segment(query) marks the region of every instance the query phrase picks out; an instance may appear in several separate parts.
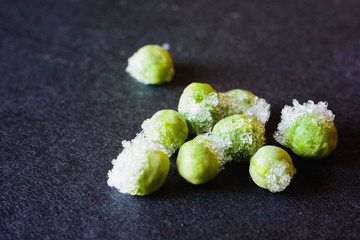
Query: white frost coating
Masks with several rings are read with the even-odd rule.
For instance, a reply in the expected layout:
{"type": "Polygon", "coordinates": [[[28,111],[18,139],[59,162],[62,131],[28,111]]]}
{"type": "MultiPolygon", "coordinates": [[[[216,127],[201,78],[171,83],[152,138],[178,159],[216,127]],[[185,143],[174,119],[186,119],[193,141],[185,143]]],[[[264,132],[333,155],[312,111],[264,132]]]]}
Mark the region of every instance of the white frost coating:
{"type": "Polygon", "coordinates": [[[135,79],[140,82],[144,84],[150,84],[144,76],[143,71],[143,67],[141,63],[145,59],[145,55],[143,54],[136,54],[136,53],[128,59],[128,64],[125,70],[128,74],[129,74],[135,79]]]}
{"type": "Polygon", "coordinates": [[[167,147],[161,144],[160,142],[164,142],[164,139],[166,135],[167,130],[165,125],[160,121],[155,121],[150,118],[151,119],[147,119],[142,123],[141,128],[144,130],[139,134],[143,134],[147,140],[147,141],[157,145],[160,150],[161,151],[165,153],[168,157],[172,157],[170,156],[180,147],[175,143],[178,141],[174,141],[168,146],[167,147]]]}
{"type": "Polygon", "coordinates": [[[111,187],[115,187],[119,192],[134,195],[137,191],[139,187],[138,182],[139,179],[142,175],[145,169],[149,168],[147,158],[146,154],[147,150],[158,150],[162,151],[163,146],[152,142],[147,140],[144,136],[144,134],[140,133],[133,140],[129,141],[123,141],[122,144],[124,148],[117,158],[112,161],[113,169],[108,172],[108,179],[107,184],[111,187]]]}
{"type": "Polygon", "coordinates": [[[251,102],[250,107],[245,110],[244,113],[245,115],[253,117],[257,119],[263,124],[265,125],[269,119],[270,115],[270,104],[266,102],[266,100],[262,98],[254,97],[251,102]]]}
{"type": "Polygon", "coordinates": [[[198,135],[205,139],[209,141],[209,144],[207,144],[207,147],[213,152],[220,163],[220,168],[219,166],[218,172],[222,171],[225,164],[227,162],[231,160],[230,156],[228,156],[225,154],[225,150],[229,148],[232,144],[230,140],[223,140],[222,138],[215,136],[210,133],[204,133],[206,134],[198,135]]]}
{"type": "Polygon", "coordinates": [[[273,164],[269,170],[265,175],[265,181],[268,189],[272,192],[280,192],[284,190],[290,183],[293,177],[296,172],[296,169],[290,165],[287,161],[283,160],[282,161],[278,161],[273,164]]]}
{"type": "Polygon", "coordinates": [[[326,127],[331,127],[334,120],[335,116],[332,111],[327,109],[328,104],[325,100],[324,102],[320,101],[317,105],[311,100],[310,100],[302,105],[295,99],[293,101],[293,106],[286,105],[282,110],[281,115],[281,120],[278,126],[278,131],[274,133],[274,137],[281,145],[288,146],[289,137],[286,131],[289,129],[297,122],[298,118],[306,115],[312,117],[317,123],[322,124],[326,127]]]}
{"type": "Polygon", "coordinates": [[[266,100],[262,98],[256,96],[252,97],[247,94],[239,92],[236,97],[232,94],[226,93],[219,93],[219,97],[220,101],[219,108],[220,115],[224,117],[233,115],[238,114],[242,114],[253,117],[259,120],[263,124],[265,125],[269,119],[270,115],[270,104],[266,102],[266,100]]]}
{"type": "MultiPolygon", "coordinates": [[[[261,147],[265,144],[265,128],[263,124],[255,118],[247,116],[248,117],[239,117],[234,119],[235,123],[231,121],[225,122],[219,122],[220,125],[215,126],[213,132],[215,131],[215,135],[222,136],[222,139],[228,139],[229,141],[236,135],[236,139],[228,148],[228,160],[242,161],[246,161],[250,159],[257,151],[261,147]]],[[[230,116],[229,118],[234,118],[230,116]]]]}
{"type": "Polygon", "coordinates": [[[212,93],[207,96],[200,102],[196,102],[191,95],[187,100],[186,109],[179,109],[179,111],[183,116],[189,123],[194,131],[197,135],[206,132],[210,132],[216,121],[214,114],[215,114],[216,108],[219,102],[217,93],[212,93]]]}
{"type": "Polygon", "coordinates": [[[166,126],[163,125],[161,121],[154,121],[151,119],[146,119],[141,126],[143,130],[140,134],[144,135],[147,141],[150,143],[157,145],[160,150],[166,154],[169,158],[177,149],[179,147],[175,145],[177,144],[171,144],[167,147],[166,147],[159,142],[163,140],[165,135],[166,130],[166,126]]]}

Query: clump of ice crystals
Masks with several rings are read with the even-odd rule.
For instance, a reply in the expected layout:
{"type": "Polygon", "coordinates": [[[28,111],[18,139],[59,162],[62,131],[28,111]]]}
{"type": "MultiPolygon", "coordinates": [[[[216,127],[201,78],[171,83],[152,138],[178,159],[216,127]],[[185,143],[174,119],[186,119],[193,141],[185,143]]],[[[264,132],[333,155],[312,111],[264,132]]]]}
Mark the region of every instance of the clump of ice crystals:
{"type": "Polygon", "coordinates": [[[218,94],[216,93],[210,93],[209,95],[204,97],[204,99],[200,102],[198,102],[190,96],[187,100],[187,105],[186,110],[179,109],[179,112],[182,114],[189,124],[192,130],[198,135],[203,133],[210,132],[212,128],[215,124],[217,120],[216,115],[216,109],[219,103],[218,94]]]}
{"type": "Polygon", "coordinates": [[[154,142],[147,140],[143,133],[139,133],[133,140],[129,141],[123,141],[122,144],[124,149],[118,156],[117,158],[112,161],[113,169],[108,172],[108,179],[107,184],[112,187],[115,187],[119,192],[133,195],[137,192],[140,187],[138,181],[142,175],[145,169],[149,168],[149,161],[147,161],[147,156],[146,154],[147,150],[156,150],[163,151],[163,146],[154,142]]]}
{"type": "Polygon", "coordinates": [[[232,142],[228,139],[225,140],[217,136],[215,136],[210,133],[206,133],[198,136],[201,137],[207,140],[208,144],[206,144],[206,147],[212,151],[220,163],[220,168],[219,166],[218,172],[222,171],[225,164],[227,162],[232,159],[231,158],[231,157],[225,154],[226,149],[227,149],[231,146],[232,142]]]}
{"type": "Polygon", "coordinates": [[[287,147],[289,146],[289,137],[288,129],[291,129],[296,123],[300,117],[306,116],[310,116],[313,120],[320,124],[324,125],[326,127],[331,127],[334,120],[335,116],[332,111],[327,109],[328,105],[326,101],[323,102],[321,101],[316,104],[311,100],[310,100],[302,105],[295,99],[293,101],[293,106],[286,105],[282,110],[281,115],[281,120],[278,126],[278,131],[275,132],[274,137],[279,143],[287,147]]]}
{"type": "Polygon", "coordinates": [[[251,102],[250,107],[245,110],[243,114],[249,116],[253,117],[259,120],[262,124],[266,124],[269,119],[270,115],[270,104],[267,103],[265,99],[256,97],[254,97],[251,102]]]}
{"type": "Polygon", "coordinates": [[[219,119],[229,116],[237,114],[242,114],[253,117],[260,121],[261,123],[265,125],[269,119],[270,115],[270,104],[266,102],[266,100],[262,98],[256,97],[258,96],[250,97],[245,94],[239,94],[235,99],[233,95],[228,97],[228,93],[219,93],[219,98],[221,103],[218,111],[222,117],[219,119]]]}
{"type": "Polygon", "coordinates": [[[283,160],[284,161],[278,161],[273,164],[269,170],[265,175],[265,181],[268,189],[272,192],[280,192],[284,190],[290,183],[293,177],[296,172],[296,169],[290,165],[287,161],[283,160]]]}

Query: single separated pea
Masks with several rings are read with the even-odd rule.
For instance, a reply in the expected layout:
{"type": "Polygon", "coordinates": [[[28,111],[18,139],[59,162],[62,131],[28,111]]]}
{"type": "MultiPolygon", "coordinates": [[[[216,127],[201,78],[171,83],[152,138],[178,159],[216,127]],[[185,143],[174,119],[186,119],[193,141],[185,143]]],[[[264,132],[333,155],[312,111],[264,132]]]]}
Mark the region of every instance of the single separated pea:
{"type": "Polygon", "coordinates": [[[290,183],[296,171],[291,158],[288,153],[284,150],[278,147],[269,145],[267,146],[261,147],[251,159],[250,161],[249,172],[252,179],[258,186],[268,190],[272,192],[280,192],[284,190],[290,183]]]}
{"type": "Polygon", "coordinates": [[[278,126],[278,130],[274,135],[276,140],[283,145],[290,148],[294,153],[303,158],[312,159],[321,159],[326,157],[337,147],[337,130],[333,122],[335,115],[329,110],[327,110],[327,102],[320,102],[315,105],[313,101],[309,101],[301,105],[295,100],[293,100],[294,107],[285,106],[282,112],[281,121],[278,126]]]}
{"type": "Polygon", "coordinates": [[[173,63],[172,59],[170,55],[166,50],[161,47],[157,45],[147,45],[142,47],[132,56],[128,60],[128,65],[126,71],[134,78],[138,81],[147,84],[161,84],[165,82],[170,82],[174,74],[174,70],[173,63]]]}
{"type": "Polygon", "coordinates": [[[201,135],[199,135],[192,140],[187,142],[181,146],[178,153],[177,162],[177,168],[179,173],[184,179],[193,184],[201,184],[205,183],[209,181],[215,177],[219,169],[221,163],[221,159],[219,157],[212,148],[212,143],[201,135]]]}
{"type": "Polygon", "coordinates": [[[290,133],[290,149],[296,154],[304,158],[311,159],[321,159],[326,157],[336,148],[337,144],[337,129],[333,123],[326,126],[310,116],[304,116],[299,118],[291,129],[289,129],[290,133]]]}
{"type": "Polygon", "coordinates": [[[119,192],[134,195],[144,196],[153,192],[161,187],[164,183],[167,177],[170,166],[170,161],[167,155],[161,151],[153,150],[144,150],[142,143],[139,143],[139,139],[134,139],[132,144],[130,144],[128,148],[123,150],[119,155],[117,159],[113,161],[114,168],[108,173],[108,185],[117,188],[119,192]]]}
{"type": "Polygon", "coordinates": [[[184,118],[177,112],[173,110],[161,110],[154,114],[151,118],[144,121],[141,127],[144,131],[146,138],[156,143],[162,144],[170,155],[176,151],[186,140],[188,136],[188,129],[187,124],[184,118]]]}
{"type": "Polygon", "coordinates": [[[265,129],[263,124],[256,119],[252,117],[240,114],[227,117],[218,122],[214,127],[212,133],[213,135],[221,138],[225,141],[230,141],[231,144],[225,151],[226,154],[231,156],[231,159],[236,161],[243,160],[248,161],[255,153],[258,149],[264,145],[265,139],[265,129]]]}
{"type": "Polygon", "coordinates": [[[217,108],[219,101],[217,92],[208,84],[193,82],[185,88],[180,98],[178,106],[178,111],[186,120],[189,126],[189,130],[198,134],[210,132],[212,128],[215,124],[217,120],[217,108]]]}

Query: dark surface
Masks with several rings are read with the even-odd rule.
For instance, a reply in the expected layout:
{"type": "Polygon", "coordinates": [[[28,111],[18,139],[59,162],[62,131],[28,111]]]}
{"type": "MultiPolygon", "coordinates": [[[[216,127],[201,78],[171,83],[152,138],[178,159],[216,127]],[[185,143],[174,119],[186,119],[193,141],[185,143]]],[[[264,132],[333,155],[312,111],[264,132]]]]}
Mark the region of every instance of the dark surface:
{"type": "Polygon", "coordinates": [[[360,71],[360,1],[225,1],[182,1],[178,3],[155,1],[9,1],[2,0],[0,4],[0,157],[1,161],[0,190],[0,239],[185,239],[279,239],[360,239],[360,161],[359,157],[360,121],[359,99],[360,71]],[[334,153],[323,161],[311,161],[292,156],[298,172],[290,186],[283,193],[273,194],[256,186],[248,175],[248,163],[230,164],[213,180],[205,185],[195,186],[187,183],[178,175],[175,165],[176,155],[171,158],[172,166],[166,183],[160,190],[146,197],[135,197],[121,194],[106,184],[108,170],[112,168],[111,162],[122,150],[121,141],[132,139],[139,130],[143,120],[152,116],[156,111],[167,108],[175,109],[182,90],[192,81],[207,82],[220,92],[236,88],[247,89],[264,98],[272,105],[272,114],[267,127],[267,144],[277,144],[272,137],[280,118],[281,108],[295,98],[302,102],[312,99],[317,102],[325,99],[336,116],[335,122],[339,133],[339,145],[334,153]],[[172,82],[161,86],[145,86],[133,80],[124,72],[128,57],[142,45],[169,43],[176,73],[172,82]]]}

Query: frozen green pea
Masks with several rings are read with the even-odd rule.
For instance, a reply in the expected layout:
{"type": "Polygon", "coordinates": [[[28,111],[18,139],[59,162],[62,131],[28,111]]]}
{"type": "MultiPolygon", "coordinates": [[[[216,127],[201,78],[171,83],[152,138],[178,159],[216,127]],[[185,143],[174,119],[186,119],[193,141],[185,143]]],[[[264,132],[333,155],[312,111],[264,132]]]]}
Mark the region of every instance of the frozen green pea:
{"type": "Polygon", "coordinates": [[[238,161],[239,160],[243,160],[248,161],[255,153],[258,149],[264,145],[265,139],[265,129],[263,124],[256,119],[252,117],[240,114],[230,116],[223,119],[216,124],[213,129],[212,134],[221,138],[224,140],[229,140],[232,144],[226,149],[225,153],[231,156],[232,160],[238,161]]]}
{"type": "Polygon", "coordinates": [[[270,116],[270,104],[267,103],[265,99],[258,97],[251,92],[244,90],[239,89],[235,89],[229,91],[225,93],[220,93],[221,105],[220,103],[222,109],[219,109],[219,111],[224,117],[233,115],[238,114],[243,114],[249,116],[254,117],[258,120],[263,124],[266,124],[270,116]]]}
{"type": "Polygon", "coordinates": [[[161,187],[164,183],[167,177],[170,166],[170,161],[167,155],[161,151],[157,150],[152,144],[153,143],[147,141],[141,134],[130,142],[126,141],[123,142],[124,149],[115,160],[112,161],[113,169],[108,174],[108,185],[117,188],[119,192],[134,195],[144,196],[153,192],[161,187]]]}
{"type": "Polygon", "coordinates": [[[148,139],[156,143],[162,144],[165,148],[169,156],[176,151],[186,140],[188,136],[188,129],[187,124],[184,118],[177,112],[173,110],[161,110],[154,114],[151,118],[144,121],[142,125],[142,128],[147,139],[148,139]]]}
{"type": "Polygon", "coordinates": [[[208,84],[193,82],[185,88],[180,98],[178,106],[178,110],[181,115],[185,118],[189,126],[189,130],[198,134],[210,132],[212,128],[215,124],[217,120],[217,108],[219,101],[217,92],[208,84]]]}
{"type": "Polygon", "coordinates": [[[172,58],[166,50],[161,47],[157,45],[146,45],[141,48],[132,56],[128,60],[128,65],[126,71],[134,78],[138,81],[147,84],[161,84],[165,82],[170,82],[174,74],[174,70],[172,58]]]}
{"type": "Polygon", "coordinates": [[[202,184],[207,182],[214,178],[219,170],[221,162],[221,157],[216,152],[213,147],[213,143],[206,138],[201,135],[199,135],[192,140],[187,142],[181,146],[178,153],[177,162],[177,168],[179,173],[184,179],[193,184],[202,184]]]}
{"type": "Polygon", "coordinates": [[[274,135],[275,139],[281,144],[291,149],[296,154],[301,157],[309,159],[321,159],[326,157],[337,147],[337,131],[333,122],[335,115],[329,110],[327,110],[327,102],[320,102],[316,105],[312,100],[300,105],[297,100],[293,100],[293,107],[285,106],[282,112],[281,121],[278,126],[278,130],[274,135]]]}
{"type": "Polygon", "coordinates": [[[237,114],[242,114],[251,106],[252,102],[252,101],[256,96],[252,93],[246,90],[236,89],[224,93],[224,97],[226,102],[225,108],[228,117],[229,116],[237,114]]]}
{"type": "Polygon", "coordinates": [[[288,153],[284,150],[278,147],[274,146],[265,146],[260,148],[250,160],[249,172],[252,179],[258,186],[268,190],[272,192],[280,192],[284,190],[290,183],[296,171],[291,158],[288,153]]]}

